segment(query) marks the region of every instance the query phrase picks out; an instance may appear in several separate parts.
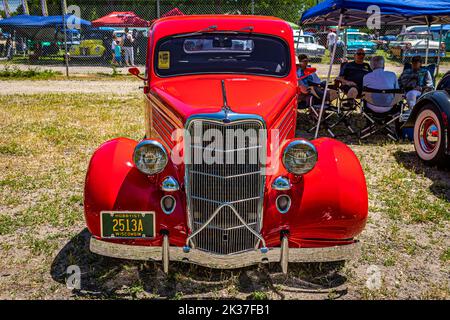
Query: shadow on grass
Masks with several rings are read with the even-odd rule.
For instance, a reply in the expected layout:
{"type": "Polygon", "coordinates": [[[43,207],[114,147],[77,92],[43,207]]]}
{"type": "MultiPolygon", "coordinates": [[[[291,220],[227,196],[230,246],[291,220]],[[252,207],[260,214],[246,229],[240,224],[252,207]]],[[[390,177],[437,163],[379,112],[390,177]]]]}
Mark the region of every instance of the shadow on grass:
{"type": "Polygon", "coordinates": [[[435,195],[440,198],[446,199],[450,203],[450,168],[440,168],[428,166],[423,163],[418,157],[415,152],[408,152],[398,151],[394,153],[395,160],[400,164],[401,164],[407,169],[413,172],[418,175],[422,175],[428,178],[434,182],[430,187],[430,191],[435,195]]]}
{"type": "Polygon", "coordinates": [[[303,293],[315,295],[333,293],[333,298],[339,298],[347,293],[347,289],[343,287],[347,281],[346,277],[339,274],[344,262],[328,263],[289,264],[289,275],[282,274],[279,264],[262,264],[249,267],[231,270],[224,270],[212,269],[185,263],[171,262],[169,275],[165,275],[159,262],[130,261],[100,256],[89,251],[89,232],[85,229],[70,240],[56,256],[51,267],[51,277],[58,283],[65,284],[67,276],[66,269],[71,265],[79,265],[81,272],[81,288],[72,291],[75,296],[89,298],[124,299],[141,297],[139,293],[146,293],[146,298],[180,299],[241,298],[252,299],[254,292],[272,293],[277,299],[284,299],[288,295],[303,293]]]}

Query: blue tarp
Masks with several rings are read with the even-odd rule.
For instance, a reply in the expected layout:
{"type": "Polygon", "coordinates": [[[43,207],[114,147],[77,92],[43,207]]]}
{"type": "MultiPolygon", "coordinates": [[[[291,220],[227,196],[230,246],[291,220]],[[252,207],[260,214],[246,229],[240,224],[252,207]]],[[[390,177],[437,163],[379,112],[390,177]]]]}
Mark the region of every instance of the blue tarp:
{"type": "MultiPolygon", "coordinates": [[[[63,16],[43,16],[21,15],[17,15],[6,19],[0,20],[0,28],[11,33],[15,32],[17,36],[25,37],[32,40],[45,41],[56,41],[54,40],[62,41],[64,37],[63,31],[64,24],[63,16]]],[[[74,29],[70,30],[71,27],[78,28],[78,26],[82,28],[92,25],[89,21],[78,18],[72,15],[66,15],[65,17],[68,29],[67,28],[68,33],[75,30],[74,29]]]]}
{"type": "MultiPolygon", "coordinates": [[[[6,19],[0,20],[0,28],[11,28],[32,27],[38,28],[51,27],[63,27],[63,16],[43,16],[21,15],[17,15],[6,19]]],[[[83,27],[84,26],[90,26],[92,22],[74,17],[71,15],[66,15],[65,18],[69,23],[78,24],[83,27]]]]}
{"type": "Polygon", "coordinates": [[[360,26],[367,25],[368,19],[375,13],[368,7],[377,6],[381,15],[381,25],[409,25],[432,24],[445,24],[450,23],[450,0],[380,0],[376,1],[360,0],[326,0],[308,10],[302,15],[301,24],[313,24],[333,26],[337,25],[341,11],[344,10],[343,26],[348,25],[360,26]]]}

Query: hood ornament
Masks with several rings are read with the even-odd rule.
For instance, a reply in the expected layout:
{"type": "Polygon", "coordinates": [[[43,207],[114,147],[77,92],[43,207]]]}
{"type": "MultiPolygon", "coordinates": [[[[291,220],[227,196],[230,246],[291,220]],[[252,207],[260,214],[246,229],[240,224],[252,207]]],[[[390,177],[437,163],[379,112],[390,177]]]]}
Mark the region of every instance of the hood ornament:
{"type": "Polygon", "coordinates": [[[225,116],[223,120],[224,123],[230,123],[231,121],[228,116],[232,111],[228,104],[226,90],[225,84],[225,80],[221,80],[222,91],[223,99],[223,104],[222,111],[223,111],[225,116]]]}

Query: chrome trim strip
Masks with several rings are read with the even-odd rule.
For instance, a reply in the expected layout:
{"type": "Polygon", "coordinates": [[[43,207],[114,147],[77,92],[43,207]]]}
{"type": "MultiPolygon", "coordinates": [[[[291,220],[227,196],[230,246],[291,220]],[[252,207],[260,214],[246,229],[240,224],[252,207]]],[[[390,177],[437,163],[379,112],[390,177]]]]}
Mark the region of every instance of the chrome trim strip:
{"type": "MultiPolygon", "coordinates": [[[[273,262],[277,263],[281,262],[281,248],[277,247],[269,248],[268,253],[263,253],[259,250],[253,250],[230,255],[223,255],[213,254],[199,250],[191,249],[189,253],[183,252],[183,247],[176,247],[170,246],[169,251],[170,261],[176,261],[196,264],[211,268],[224,269],[231,269],[249,266],[263,262],[273,262]]],[[[289,248],[289,253],[288,258],[289,262],[326,262],[348,260],[355,258],[359,255],[361,244],[357,241],[350,244],[327,247],[315,248],[289,248]]],[[[162,261],[162,248],[158,246],[146,246],[128,245],[103,241],[91,236],[90,243],[90,251],[94,253],[110,257],[117,258],[135,260],[147,260],[162,261]]]]}
{"type": "Polygon", "coordinates": [[[225,203],[218,201],[213,200],[200,197],[194,196],[192,196],[192,199],[194,199],[208,202],[215,203],[220,205],[225,204],[229,205],[243,202],[260,199],[260,197],[255,197],[251,198],[243,199],[238,200],[225,203]]]}
{"type": "Polygon", "coordinates": [[[216,178],[225,179],[235,178],[238,177],[250,175],[261,174],[262,172],[263,171],[258,171],[245,173],[237,175],[227,176],[223,176],[201,172],[193,170],[189,171],[191,173],[207,176],[216,178]]]}

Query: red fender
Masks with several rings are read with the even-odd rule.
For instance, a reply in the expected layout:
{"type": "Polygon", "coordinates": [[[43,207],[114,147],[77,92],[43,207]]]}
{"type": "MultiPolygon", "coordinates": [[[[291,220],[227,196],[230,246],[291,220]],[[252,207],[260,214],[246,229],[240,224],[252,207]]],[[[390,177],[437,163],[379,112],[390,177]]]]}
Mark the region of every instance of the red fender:
{"type": "MultiPolygon", "coordinates": [[[[91,159],[86,178],[84,199],[85,217],[89,231],[96,237],[100,237],[100,211],[117,211],[121,210],[132,211],[155,211],[156,238],[149,240],[113,240],[117,242],[132,243],[147,245],[161,245],[161,231],[170,231],[171,245],[183,245],[187,233],[185,209],[186,207],[183,189],[171,194],[175,197],[177,204],[175,211],[169,216],[163,213],[160,204],[161,197],[165,194],[159,187],[161,179],[169,175],[178,178],[176,168],[170,161],[165,170],[155,177],[149,177],[141,173],[134,165],[132,157],[137,142],[133,140],[124,138],[119,138],[107,142],[98,148],[91,159]]],[[[178,180],[181,186],[183,180],[178,180]]]]}
{"type": "MultiPolygon", "coordinates": [[[[351,149],[341,142],[333,139],[324,138],[312,141],[318,152],[318,161],[314,169],[300,178],[290,175],[282,165],[279,169],[278,174],[273,175],[267,184],[268,194],[265,199],[265,208],[263,233],[269,246],[280,246],[280,232],[285,231],[289,232],[290,247],[329,246],[333,244],[342,244],[353,242],[353,238],[363,230],[368,216],[368,194],[364,174],[359,161],[351,149]],[[278,195],[283,193],[289,194],[292,200],[291,209],[285,214],[279,213],[275,205],[275,201],[278,195]],[[292,188],[288,191],[276,191],[271,188],[273,180],[280,175],[290,177],[292,188]]],[[[291,141],[286,141],[286,145],[291,141]]]]}

